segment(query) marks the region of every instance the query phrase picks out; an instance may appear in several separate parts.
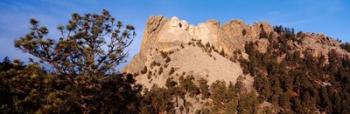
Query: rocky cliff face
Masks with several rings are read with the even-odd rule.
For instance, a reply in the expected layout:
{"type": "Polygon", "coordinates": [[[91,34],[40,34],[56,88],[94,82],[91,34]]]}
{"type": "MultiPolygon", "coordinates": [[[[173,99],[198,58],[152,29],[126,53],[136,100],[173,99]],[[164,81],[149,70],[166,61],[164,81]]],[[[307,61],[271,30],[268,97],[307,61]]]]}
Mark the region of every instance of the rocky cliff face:
{"type": "MultiPolygon", "coordinates": [[[[244,52],[244,46],[245,42],[258,40],[258,36],[263,29],[267,32],[272,32],[272,27],[266,23],[257,23],[251,26],[239,20],[234,20],[221,26],[220,23],[215,20],[211,20],[197,25],[190,25],[185,20],[181,20],[176,17],[169,19],[162,16],[153,16],[155,17],[150,17],[145,30],[140,53],[136,55],[129,65],[123,70],[126,72],[130,72],[138,74],[137,78],[138,82],[150,88],[154,83],[162,86],[167,78],[178,75],[186,74],[187,75],[194,75],[198,78],[203,78],[208,80],[209,84],[217,80],[222,80],[235,82],[238,76],[244,76],[242,73],[242,69],[237,61],[234,61],[233,56],[234,56],[233,52],[242,51],[244,52]],[[162,58],[162,53],[167,53],[167,57],[162,58]],[[175,69],[174,73],[169,74],[171,69],[175,69]],[[147,69],[146,73],[140,71],[145,69],[147,69]],[[168,57],[171,61],[165,61],[168,57]],[[157,75],[157,77],[153,77],[149,75],[157,75]],[[209,51],[209,48],[216,51],[209,51]],[[163,73],[159,73],[161,68],[163,73]],[[225,53],[220,55],[220,52],[225,53]]],[[[253,79],[249,76],[245,76],[250,83],[253,79]]],[[[235,56],[240,56],[245,57],[244,53],[240,54],[236,54],[235,56]]],[[[267,45],[263,40],[261,45],[267,45]]]]}
{"type": "MultiPolygon", "coordinates": [[[[134,57],[130,64],[125,67],[124,72],[135,74],[137,83],[141,84],[146,88],[150,88],[155,85],[164,87],[166,82],[169,78],[177,80],[181,77],[193,76],[195,80],[206,79],[209,85],[218,80],[235,83],[240,76],[246,88],[249,91],[256,91],[253,87],[254,78],[249,74],[244,74],[239,59],[244,59],[248,60],[248,55],[244,47],[250,42],[257,48],[259,52],[264,53],[268,51],[268,47],[271,42],[276,42],[281,43],[278,39],[281,35],[269,23],[256,23],[252,25],[248,25],[239,20],[234,20],[221,25],[217,20],[212,20],[196,25],[192,25],[183,20],[181,20],[176,17],[168,18],[161,16],[153,16],[148,20],[142,41],[141,51],[134,57]]],[[[314,56],[323,56],[328,57],[327,55],[330,50],[334,50],[341,55],[350,55],[346,51],[340,48],[340,42],[334,40],[322,34],[308,33],[298,33],[296,39],[283,42],[287,44],[286,50],[299,51],[309,51],[314,56]]],[[[201,101],[191,101],[193,105],[192,112],[202,106],[201,101]]],[[[278,58],[284,59],[286,55],[282,55],[278,58]]]]}
{"type": "MultiPolygon", "coordinates": [[[[136,55],[129,65],[123,71],[139,74],[138,78],[138,82],[146,85],[151,86],[155,83],[161,86],[163,81],[168,78],[169,75],[167,70],[176,69],[174,74],[191,73],[191,75],[200,75],[201,78],[208,78],[209,83],[218,80],[235,81],[238,76],[243,75],[239,64],[236,60],[240,57],[247,58],[244,47],[247,42],[256,42],[256,45],[261,52],[265,52],[269,42],[265,39],[260,38],[262,33],[274,37],[278,37],[278,34],[274,31],[272,26],[267,23],[256,23],[252,25],[248,25],[239,20],[234,20],[222,25],[214,19],[197,25],[192,25],[184,20],[181,20],[176,17],[168,18],[161,16],[154,16],[149,18],[143,37],[140,53],[136,55]],[[161,77],[153,78],[148,78],[159,81],[147,81],[147,75],[152,75],[157,72],[162,66],[163,72],[158,74],[161,77]],[[166,53],[170,61],[162,60],[162,53],[166,53]],[[209,47],[216,51],[206,52],[205,48],[209,47]],[[141,72],[146,66],[147,74],[142,74],[141,72]],[[224,56],[218,54],[223,50],[224,56]],[[148,74],[150,70],[153,74],[148,74]],[[155,62],[158,66],[154,67],[155,62]],[[196,44],[204,45],[202,47],[196,44]]],[[[339,47],[340,43],[320,34],[308,33],[303,33],[303,40],[299,42],[287,42],[291,49],[300,50],[310,49],[317,55],[323,54],[324,56],[330,49],[336,49],[341,52],[344,52],[339,47]]]]}

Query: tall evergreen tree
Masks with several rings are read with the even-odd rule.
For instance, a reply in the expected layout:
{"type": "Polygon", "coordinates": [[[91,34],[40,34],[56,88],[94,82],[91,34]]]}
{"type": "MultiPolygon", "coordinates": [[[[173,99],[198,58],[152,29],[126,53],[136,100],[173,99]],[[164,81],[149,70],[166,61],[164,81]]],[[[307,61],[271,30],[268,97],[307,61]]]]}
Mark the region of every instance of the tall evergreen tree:
{"type": "Polygon", "coordinates": [[[60,34],[59,40],[57,41],[48,37],[49,30],[45,26],[41,26],[37,20],[33,19],[30,20],[31,25],[31,29],[30,33],[15,41],[15,46],[20,49],[38,58],[42,61],[50,65],[54,69],[56,73],[63,74],[69,76],[82,74],[85,75],[104,74],[113,72],[116,67],[115,66],[125,61],[125,57],[127,56],[126,48],[131,44],[135,35],[134,27],[130,25],[124,25],[121,21],[117,21],[107,10],[103,10],[101,14],[90,14],[80,15],[74,12],[68,25],[64,26],[59,26],[57,27],[60,34]]]}

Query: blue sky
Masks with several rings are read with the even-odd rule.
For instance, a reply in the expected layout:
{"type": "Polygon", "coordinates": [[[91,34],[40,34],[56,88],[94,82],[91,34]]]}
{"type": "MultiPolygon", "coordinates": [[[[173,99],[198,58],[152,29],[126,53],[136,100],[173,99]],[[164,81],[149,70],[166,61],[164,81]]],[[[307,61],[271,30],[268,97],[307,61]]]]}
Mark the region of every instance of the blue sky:
{"type": "Polygon", "coordinates": [[[334,38],[340,39],[344,41],[350,41],[350,1],[346,0],[243,0],[154,0],[0,0],[0,59],[7,55],[12,59],[18,58],[25,60],[29,55],[23,53],[14,47],[14,40],[22,36],[29,31],[29,18],[37,18],[42,24],[48,26],[50,30],[50,36],[55,38],[56,30],[56,26],[60,24],[65,24],[68,20],[73,12],[82,13],[99,13],[103,9],[108,9],[116,19],[135,26],[136,28],[137,36],[135,41],[130,49],[130,58],[139,51],[140,44],[144,27],[149,16],[158,15],[163,15],[168,17],[175,16],[186,20],[192,24],[197,24],[211,19],[215,19],[219,21],[223,24],[233,19],[240,19],[249,24],[253,24],[254,22],[265,21],[275,25],[281,25],[309,32],[323,33],[334,38]]]}

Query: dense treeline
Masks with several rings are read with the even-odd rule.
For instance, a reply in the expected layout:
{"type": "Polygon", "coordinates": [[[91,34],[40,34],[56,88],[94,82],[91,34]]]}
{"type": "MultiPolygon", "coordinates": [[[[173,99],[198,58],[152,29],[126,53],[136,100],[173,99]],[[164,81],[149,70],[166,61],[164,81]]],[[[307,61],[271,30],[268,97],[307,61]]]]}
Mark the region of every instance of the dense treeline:
{"type": "MultiPolygon", "coordinates": [[[[45,70],[37,63],[24,64],[18,60],[11,61],[6,57],[0,64],[0,113],[139,113],[143,114],[168,113],[176,113],[176,109],[182,113],[189,113],[189,109],[192,105],[191,102],[187,101],[189,97],[194,99],[207,101],[209,98],[214,101],[210,105],[195,111],[199,114],[222,113],[237,113],[244,114],[257,113],[257,109],[258,101],[255,92],[247,92],[243,84],[240,80],[235,84],[229,83],[229,85],[222,81],[217,81],[211,85],[207,85],[207,80],[201,79],[196,81],[193,76],[181,76],[178,82],[171,78],[166,81],[166,87],[162,87],[154,86],[148,90],[141,94],[141,86],[135,84],[132,74],[113,74],[101,76],[77,76],[72,80],[76,83],[72,83],[63,75],[56,75],[45,70]]],[[[269,109],[264,111],[272,112],[269,109]]]]}
{"type": "Polygon", "coordinates": [[[279,33],[279,37],[273,38],[271,34],[268,38],[270,43],[266,53],[259,52],[255,47],[253,42],[248,43],[245,48],[249,57],[249,61],[242,59],[241,62],[245,73],[249,73],[255,76],[254,88],[259,92],[259,99],[265,100],[273,104],[274,106],[279,107],[279,112],[284,113],[297,113],[306,114],[318,112],[324,112],[332,114],[346,114],[350,113],[350,61],[348,58],[341,55],[334,50],[329,51],[327,58],[322,55],[318,57],[314,56],[311,50],[306,50],[302,52],[290,49],[287,45],[287,40],[297,41],[301,39],[301,33],[295,34],[292,29],[288,29],[278,26],[274,30],[279,33]]]}
{"type": "Polygon", "coordinates": [[[181,76],[178,82],[169,77],[166,83],[166,87],[159,87],[155,85],[151,89],[146,91],[142,97],[140,108],[142,114],[157,114],[166,112],[169,113],[189,113],[190,108],[195,104],[191,103],[200,102],[204,102],[203,106],[196,110],[195,111],[196,114],[208,114],[217,113],[232,114],[237,113],[241,114],[264,113],[270,113],[273,111],[268,108],[259,109],[258,106],[262,101],[259,101],[256,92],[248,92],[240,78],[236,84],[231,83],[227,84],[223,81],[217,81],[210,85],[208,85],[206,80],[202,79],[196,80],[191,76],[187,76],[185,77],[181,76]]]}
{"type": "Polygon", "coordinates": [[[8,114],[19,113],[134,113],[138,112],[137,105],[138,107],[140,86],[136,86],[134,83],[135,81],[131,75],[121,74],[113,74],[101,76],[87,76],[81,75],[77,76],[73,79],[73,83],[62,75],[55,75],[44,70],[36,63],[25,65],[21,62],[17,60],[12,62],[6,58],[0,63],[0,113],[8,114]]]}
{"type": "Polygon", "coordinates": [[[136,85],[132,75],[118,73],[115,66],[123,62],[127,54],[125,49],[129,46],[135,36],[134,27],[130,25],[124,25],[111,16],[108,11],[103,10],[101,14],[87,14],[85,15],[73,14],[71,19],[66,26],[60,26],[56,29],[61,33],[58,41],[47,36],[49,31],[45,26],[41,26],[37,20],[33,19],[30,20],[31,27],[29,33],[15,41],[15,46],[23,51],[32,55],[38,59],[38,62],[32,59],[25,65],[19,60],[10,61],[7,57],[0,64],[0,113],[92,113],[139,113],[139,106],[141,86],[136,85]]]}
{"type": "Polygon", "coordinates": [[[347,43],[342,43],[340,46],[347,51],[350,52],[350,43],[346,42],[347,43]]]}

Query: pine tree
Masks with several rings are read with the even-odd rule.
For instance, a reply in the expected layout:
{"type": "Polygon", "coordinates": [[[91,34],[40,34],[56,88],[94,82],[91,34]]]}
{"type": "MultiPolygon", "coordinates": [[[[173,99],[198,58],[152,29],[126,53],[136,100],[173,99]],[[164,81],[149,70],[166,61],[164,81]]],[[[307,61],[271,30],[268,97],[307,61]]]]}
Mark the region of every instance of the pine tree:
{"type": "Polygon", "coordinates": [[[238,110],[237,108],[239,114],[253,114],[256,110],[255,111],[258,102],[257,101],[257,97],[255,93],[253,92],[246,94],[240,96],[242,97],[239,102],[238,106],[238,110]]]}
{"type": "Polygon", "coordinates": [[[103,10],[101,14],[92,14],[80,15],[74,12],[68,25],[64,26],[59,26],[57,30],[61,33],[58,42],[48,37],[49,30],[45,26],[41,26],[37,20],[33,19],[29,20],[32,26],[30,33],[15,41],[15,46],[20,49],[38,58],[42,61],[50,65],[55,71],[57,73],[64,75],[71,76],[79,74],[92,75],[100,73],[105,74],[115,70],[115,66],[125,61],[127,54],[126,49],[131,43],[135,35],[134,27],[130,25],[125,25],[120,21],[116,21],[107,10],[103,10]]]}
{"type": "Polygon", "coordinates": [[[207,84],[207,81],[204,79],[200,79],[198,80],[199,84],[200,93],[201,93],[203,99],[205,99],[209,98],[210,94],[209,87],[207,84]]]}
{"type": "Polygon", "coordinates": [[[125,61],[127,54],[126,48],[129,46],[135,36],[134,27],[130,25],[123,25],[120,21],[116,21],[107,10],[103,10],[101,14],[89,14],[83,15],[77,14],[73,14],[69,24],[65,26],[59,26],[57,30],[61,33],[58,42],[48,37],[49,30],[45,26],[41,26],[37,20],[33,19],[30,20],[31,25],[30,32],[26,35],[15,41],[15,46],[23,51],[32,55],[38,59],[38,61],[31,61],[25,65],[18,60],[11,62],[7,60],[0,64],[0,91],[9,95],[12,97],[3,96],[10,102],[0,100],[0,113],[98,113],[137,113],[140,96],[141,87],[136,85],[132,75],[128,74],[121,74],[116,71],[116,66],[125,61]]]}

